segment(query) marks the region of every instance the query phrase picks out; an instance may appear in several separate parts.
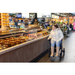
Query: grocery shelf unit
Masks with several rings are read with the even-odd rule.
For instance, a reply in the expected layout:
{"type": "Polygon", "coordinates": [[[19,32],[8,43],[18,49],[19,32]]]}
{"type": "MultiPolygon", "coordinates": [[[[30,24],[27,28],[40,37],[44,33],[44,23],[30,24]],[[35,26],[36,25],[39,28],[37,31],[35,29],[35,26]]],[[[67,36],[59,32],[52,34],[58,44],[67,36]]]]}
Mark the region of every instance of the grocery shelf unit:
{"type": "Polygon", "coordinates": [[[1,23],[2,27],[10,26],[9,25],[9,13],[0,13],[1,15],[1,23]]]}

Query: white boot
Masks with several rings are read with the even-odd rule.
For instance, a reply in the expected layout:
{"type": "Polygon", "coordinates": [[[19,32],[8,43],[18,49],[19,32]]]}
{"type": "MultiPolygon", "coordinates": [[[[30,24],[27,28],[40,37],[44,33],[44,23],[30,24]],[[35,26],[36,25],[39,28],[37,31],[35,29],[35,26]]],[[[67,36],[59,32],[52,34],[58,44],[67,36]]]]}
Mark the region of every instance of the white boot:
{"type": "Polygon", "coordinates": [[[51,55],[49,56],[53,57],[54,53],[54,47],[51,47],[51,55]]]}
{"type": "Polygon", "coordinates": [[[59,47],[56,47],[56,53],[55,57],[58,57],[59,55],[59,47]]]}

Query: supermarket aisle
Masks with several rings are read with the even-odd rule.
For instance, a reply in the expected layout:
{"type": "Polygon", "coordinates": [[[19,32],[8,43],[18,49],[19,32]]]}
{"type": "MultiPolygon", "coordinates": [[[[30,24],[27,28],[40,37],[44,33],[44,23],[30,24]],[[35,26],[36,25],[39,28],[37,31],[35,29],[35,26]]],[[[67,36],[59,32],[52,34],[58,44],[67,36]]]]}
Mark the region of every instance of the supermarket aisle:
{"type": "MultiPolygon", "coordinates": [[[[66,50],[64,59],[63,59],[61,63],[66,62],[75,62],[75,31],[73,32],[71,32],[69,37],[65,37],[63,44],[64,43],[65,50],[66,50]]],[[[40,62],[50,62],[48,55],[47,53],[43,58],[38,61],[40,62]]]]}

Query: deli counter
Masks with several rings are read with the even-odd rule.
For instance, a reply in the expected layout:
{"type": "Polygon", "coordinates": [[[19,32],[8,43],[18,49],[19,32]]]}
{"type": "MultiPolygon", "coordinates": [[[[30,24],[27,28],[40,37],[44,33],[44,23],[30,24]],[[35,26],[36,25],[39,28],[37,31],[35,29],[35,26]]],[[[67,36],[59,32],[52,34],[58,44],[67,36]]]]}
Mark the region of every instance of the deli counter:
{"type": "Polygon", "coordinates": [[[26,29],[14,31],[10,32],[11,31],[8,32],[0,33],[0,62],[29,62],[37,57],[42,53],[48,49],[49,49],[49,41],[48,43],[47,38],[49,33],[47,29],[43,29],[41,30],[36,28],[34,29],[28,29],[24,30],[26,29]]]}

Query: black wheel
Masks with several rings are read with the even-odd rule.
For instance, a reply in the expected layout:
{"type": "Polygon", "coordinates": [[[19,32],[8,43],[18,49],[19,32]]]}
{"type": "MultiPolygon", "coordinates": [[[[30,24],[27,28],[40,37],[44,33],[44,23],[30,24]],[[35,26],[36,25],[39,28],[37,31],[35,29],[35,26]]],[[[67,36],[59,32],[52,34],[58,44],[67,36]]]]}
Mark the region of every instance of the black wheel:
{"type": "Polygon", "coordinates": [[[59,61],[63,60],[62,59],[62,53],[61,51],[59,58],[60,58],[59,61]]]}
{"type": "Polygon", "coordinates": [[[62,58],[62,51],[60,54],[60,58],[62,58]]]}
{"type": "Polygon", "coordinates": [[[65,55],[65,48],[63,48],[62,53],[62,59],[65,55]]]}
{"type": "Polygon", "coordinates": [[[62,52],[62,59],[64,56],[64,52],[62,52]]]}

